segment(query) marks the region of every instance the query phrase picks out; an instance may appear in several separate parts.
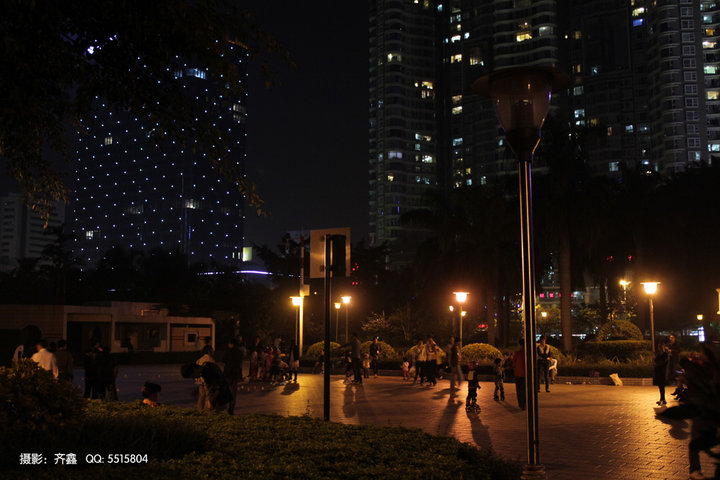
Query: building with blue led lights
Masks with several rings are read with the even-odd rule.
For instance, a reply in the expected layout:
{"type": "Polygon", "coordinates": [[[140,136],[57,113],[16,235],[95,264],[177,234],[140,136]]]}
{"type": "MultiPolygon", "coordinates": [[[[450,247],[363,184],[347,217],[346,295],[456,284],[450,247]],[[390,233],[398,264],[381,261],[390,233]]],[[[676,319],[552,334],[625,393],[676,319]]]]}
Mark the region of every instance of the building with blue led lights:
{"type": "MultiPolygon", "coordinates": [[[[74,191],[67,219],[76,237],[72,252],[88,268],[95,266],[109,249],[118,246],[128,251],[161,249],[186,254],[190,263],[200,263],[209,267],[239,265],[242,261],[244,212],[242,194],[213,168],[209,154],[194,147],[198,140],[189,139],[184,142],[166,141],[158,148],[149,139],[155,124],[146,117],[128,112],[110,111],[102,99],[98,99],[93,121],[82,124],[77,140],[74,191]]],[[[213,74],[187,62],[178,61],[173,70],[175,79],[191,95],[205,104],[206,112],[215,117],[229,147],[229,157],[243,166],[245,157],[246,117],[246,92],[230,106],[222,106],[206,77],[213,74]]],[[[247,53],[237,55],[242,69],[246,72],[247,53]]]]}

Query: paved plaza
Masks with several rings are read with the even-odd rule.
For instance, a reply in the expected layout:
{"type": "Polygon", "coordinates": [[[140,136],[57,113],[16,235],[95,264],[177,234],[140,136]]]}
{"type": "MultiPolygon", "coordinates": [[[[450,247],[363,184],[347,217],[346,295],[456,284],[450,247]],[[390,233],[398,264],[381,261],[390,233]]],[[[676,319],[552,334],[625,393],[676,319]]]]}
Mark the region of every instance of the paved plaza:
{"type": "MultiPolygon", "coordinates": [[[[568,385],[552,385],[552,393],[539,393],[540,456],[551,480],[601,479],[688,479],[687,447],[690,425],[683,421],[663,422],[655,417],[655,403],[658,396],[656,387],[638,386],[568,385]]],[[[362,386],[344,385],[342,376],[333,376],[331,386],[331,420],[349,424],[372,424],[420,428],[432,434],[451,436],[484,449],[491,449],[504,458],[522,462],[526,459],[525,412],[518,408],[513,384],[506,384],[506,402],[496,402],[492,399],[494,384],[482,382],[477,399],[483,410],[478,415],[468,414],[464,407],[467,384],[463,384],[457,396],[451,396],[447,380],[440,381],[436,387],[412,385],[398,377],[382,376],[365,380],[362,386]]],[[[263,413],[286,415],[309,415],[322,417],[322,375],[301,374],[297,385],[276,386],[260,383],[245,383],[239,387],[236,414],[263,413]]],[[[136,400],[146,379],[162,384],[161,403],[187,407],[195,405],[192,396],[193,381],[180,378],[179,365],[122,367],[118,380],[120,400],[136,400]]],[[[712,477],[713,466],[708,456],[701,454],[703,471],[708,478],[712,477]]],[[[76,378],[82,378],[82,371],[76,371],[76,378]]]]}

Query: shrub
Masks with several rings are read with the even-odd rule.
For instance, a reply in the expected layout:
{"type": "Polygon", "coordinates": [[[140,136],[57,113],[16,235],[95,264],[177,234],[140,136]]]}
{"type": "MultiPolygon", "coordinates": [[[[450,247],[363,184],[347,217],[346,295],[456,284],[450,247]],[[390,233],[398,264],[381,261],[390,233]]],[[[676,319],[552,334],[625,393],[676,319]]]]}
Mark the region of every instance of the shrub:
{"type": "MultiPolygon", "coordinates": [[[[310,347],[308,347],[304,356],[311,360],[315,360],[319,357],[320,353],[324,348],[324,341],[323,341],[312,344],[310,347]]],[[[331,357],[338,357],[343,355],[340,349],[340,344],[335,342],[330,342],[331,350],[331,357]]]]}
{"type": "MultiPolygon", "coordinates": [[[[385,342],[379,341],[381,348],[381,359],[388,360],[399,360],[398,354],[394,348],[385,342]]],[[[370,352],[369,351],[372,341],[368,341],[361,344],[361,352],[363,355],[370,352]]]]}
{"type": "MultiPolygon", "coordinates": [[[[19,362],[17,366],[8,368],[0,366],[0,445],[12,445],[19,448],[33,448],[27,451],[42,451],[43,447],[47,448],[57,445],[57,440],[64,431],[75,431],[81,416],[85,401],[71,384],[55,380],[51,372],[43,370],[34,361],[26,359],[19,362]]],[[[0,463],[17,462],[17,456],[7,457],[10,453],[5,449],[0,449],[0,463]]]]}
{"type": "MultiPolygon", "coordinates": [[[[414,360],[417,353],[417,344],[406,351],[402,358],[411,362],[414,360]]],[[[439,346],[437,346],[438,357],[441,359],[441,363],[446,361],[447,355],[445,351],[439,346]]]]}
{"type": "Polygon", "coordinates": [[[502,356],[502,352],[493,346],[485,343],[474,343],[466,345],[462,348],[462,357],[461,359],[463,364],[467,364],[471,361],[474,361],[482,363],[491,363],[494,359],[502,356]]]}
{"type": "Polygon", "coordinates": [[[651,348],[650,342],[645,340],[616,340],[614,341],[588,341],[578,345],[578,354],[584,357],[595,357],[611,359],[625,360],[639,357],[648,353],[651,348]]]}
{"type": "MultiPolygon", "coordinates": [[[[118,450],[125,452],[147,448],[149,463],[134,465],[79,465],[75,468],[62,468],[62,477],[66,479],[107,478],[151,478],[159,480],[182,478],[302,478],[346,480],[358,477],[358,471],[366,478],[411,478],[507,480],[520,478],[520,466],[504,462],[493,454],[449,437],[434,436],[415,429],[366,425],[344,425],[307,417],[286,417],[263,415],[232,416],[170,407],[149,408],[136,404],[106,404],[94,402],[88,412],[89,420],[87,426],[96,430],[90,440],[104,442],[92,447],[93,453],[110,452],[109,441],[114,449],[124,440],[132,443],[118,450]],[[414,450],[411,461],[407,457],[406,445],[412,445],[414,450]],[[368,446],[361,455],[356,454],[359,445],[368,446]],[[158,428],[164,433],[155,437],[158,428]],[[126,425],[134,425],[135,433],[126,425]],[[197,437],[191,437],[192,432],[198,432],[197,437]]],[[[60,467],[48,465],[27,469],[15,468],[10,475],[16,479],[56,479],[60,467]]],[[[71,452],[79,440],[75,437],[62,447],[71,452]]]]}
{"type": "Polygon", "coordinates": [[[632,322],[624,320],[613,320],[615,321],[610,321],[600,326],[596,333],[596,337],[597,341],[630,340],[643,340],[643,335],[639,328],[632,322]]]}
{"type": "MultiPolygon", "coordinates": [[[[550,349],[551,354],[554,358],[559,359],[563,357],[564,356],[562,352],[556,347],[552,345],[546,343],[550,349]]],[[[536,344],[539,345],[539,344],[540,343],[536,344]]]]}

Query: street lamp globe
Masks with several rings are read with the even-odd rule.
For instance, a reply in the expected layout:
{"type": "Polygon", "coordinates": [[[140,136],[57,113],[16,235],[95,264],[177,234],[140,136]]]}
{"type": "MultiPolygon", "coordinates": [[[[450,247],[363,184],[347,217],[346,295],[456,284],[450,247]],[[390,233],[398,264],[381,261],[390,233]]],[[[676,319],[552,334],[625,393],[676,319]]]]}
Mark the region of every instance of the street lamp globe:
{"type": "Polygon", "coordinates": [[[454,306],[450,305],[449,307],[449,311],[452,312],[454,312],[454,306]]]}
{"type": "Polygon", "coordinates": [[[342,304],[339,302],[335,302],[334,305],[335,309],[339,310],[340,309],[342,304]]]}
{"type": "Polygon", "coordinates": [[[452,293],[455,295],[457,303],[465,303],[469,294],[469,292],[458,291],[452,293]]]}
{"type": "Polygon", "coordinates": [[[350,303],[351,299],[351,296],[343,296],[341,297],[342,303],[346,304],[346,305],[350,303]]]}
{"type": "Polygon", "coordinates": [[[299,306],[301,305],[303,300],[302,297],[296,296],[291,296],[291,301],[293,306],[299,306]]]}
{"type": "Polygon", "coordinates": [[[657,293],[658,286],[661,282],[643,282],[641,283],[643,286],[646,294],[651,295],[653,295],[657,293]]]}

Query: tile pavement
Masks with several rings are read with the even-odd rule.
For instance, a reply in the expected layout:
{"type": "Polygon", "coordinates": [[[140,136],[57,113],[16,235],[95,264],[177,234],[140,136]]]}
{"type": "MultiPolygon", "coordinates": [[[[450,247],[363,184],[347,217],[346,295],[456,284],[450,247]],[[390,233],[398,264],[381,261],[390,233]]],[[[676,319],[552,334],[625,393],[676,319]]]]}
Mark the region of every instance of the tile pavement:
{"type": "MultiPolygon", "coordinates": [[[[687,448],[689,425],[684,422],[662,422],[655,417],[657,391],[655,387],[555,384],[551,393],[540,392],[539,397],[540,455],[550,480],[603,479],[688,479],[687,448]]],[[[440,381],[436,387],[412,385],[398,377],[383,376],[366,379],[363,386],[346,386],[338,375],[331,379],[331,420],[350,424],[362,423],[420,428],[430,433],[451,436],[485,449],[491,449],[504,458],[522,462],[526,458],[525,415],[517,406],[514,385],[506,384],[506,403],[492,400],[493,384],[483,381],[477,398],[482,409],[478,415],[468,414],[464,407],[466,382],[456,396],[450,396],[449,381],[440,381]]],[[[322,416],[322,375],[300,374],[299,385],[277,386],[250,383],[242,384],[239,389],[236,413],[265,413],[322,416]]],[[[192,392],[193,382],[179,377],[179,366],[130,366],[122,368],[118,381],[120,400],[138,399],[143,382],[151,379],[163,385],[160,402],[189,407],[193,406],[192,392]]],[[[702,454],[701,458],[704,474],[711,476],[713,469],[710,458],[702,454]]],[[[77,371],[76,378],[81,378],[81,372],[77,371]]]]}

